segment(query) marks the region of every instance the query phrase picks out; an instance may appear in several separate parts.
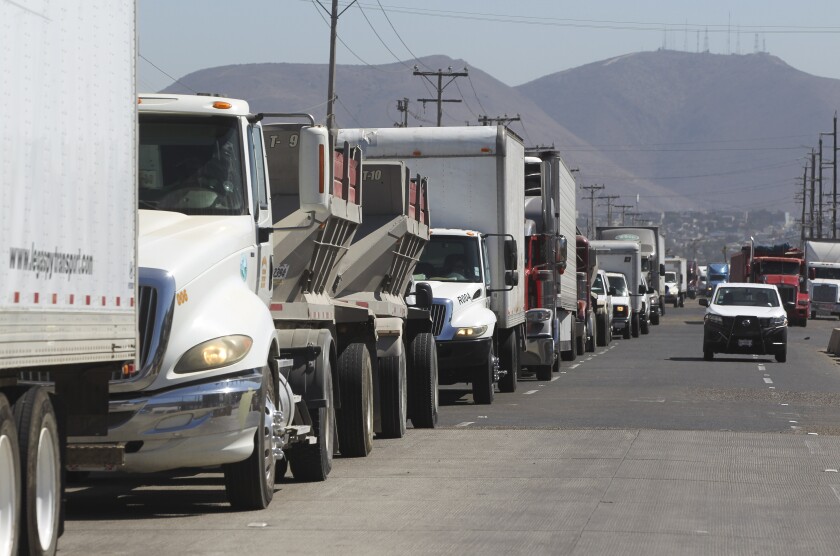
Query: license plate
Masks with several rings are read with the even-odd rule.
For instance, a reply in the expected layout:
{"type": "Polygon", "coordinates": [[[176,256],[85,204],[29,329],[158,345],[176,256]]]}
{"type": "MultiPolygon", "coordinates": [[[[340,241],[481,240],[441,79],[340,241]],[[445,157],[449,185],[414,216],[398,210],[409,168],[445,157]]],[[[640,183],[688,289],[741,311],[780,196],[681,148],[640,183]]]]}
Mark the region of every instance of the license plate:
{"type": "Polygon", "coordinates": [[[738,347],[751,347],[752,345],[752,340],[748,339],[741,339],[739,340],[738,341],[738,347]]]}

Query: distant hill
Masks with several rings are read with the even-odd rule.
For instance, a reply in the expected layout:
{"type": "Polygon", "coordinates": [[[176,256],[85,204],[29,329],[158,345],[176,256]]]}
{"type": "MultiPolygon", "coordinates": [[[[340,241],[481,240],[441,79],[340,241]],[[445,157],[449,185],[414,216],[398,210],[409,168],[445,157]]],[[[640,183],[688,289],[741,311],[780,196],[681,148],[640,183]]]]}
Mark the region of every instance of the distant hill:
{"type": "MultiPolygon", "coordinates": [[[[727,208],[772,208],[773,198],[793,208],[793,179],[802,173],[797,158],[805,152],[790,145],[814,145],[819,131],[828,131],[834,111],[840,103],[840,81],[815,77],[796,70],[767,54],[736,56],[660,51],[628,55],[549,75],[518,87],[510,87],[477,68],[469,67],[469,78],[458,78],[444,89],[443,99],[463,99],[460,103],[444,103],[443,126],[476,124],[479,116],[519,116],[522,121],[509,124],[528,146],[554,144],[572,168],[580,168],[579,184],[604,183],[608,194],[622,194],[624,205],[641,195],[640,210],[691,210],[715,208],[726,202],[727,208]],[[745,142],[733,140],[763,138],[745,142]]],[[[327,65],[268,63],[214,67],[186,75],[164,92],[216,92],[248,100],[255,111],[310,112],[321,122],[326,118],[327,65]]],[[[336,118],[341,127],[392,127],[401,117],[396,108],[397,99],[409,99],[409,125],[436,125],[436,104],[423,105],[416,99],[436,97],[435,88],[413,73],[413,62],[371,66],[338,65],[336,72],[336,118]]],[[[469,64],[443,56],[431,56],[415,61],[422,70],[461,69],[469,64]]]]}

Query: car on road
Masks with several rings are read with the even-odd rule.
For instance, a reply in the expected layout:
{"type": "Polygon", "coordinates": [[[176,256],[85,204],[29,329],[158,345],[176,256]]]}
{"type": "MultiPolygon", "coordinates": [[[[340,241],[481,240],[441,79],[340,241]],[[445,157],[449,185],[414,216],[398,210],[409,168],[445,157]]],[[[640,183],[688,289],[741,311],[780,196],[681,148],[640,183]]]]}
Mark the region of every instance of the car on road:
{"type": "Polygon", "coordinates": [[[705,360],[712,360],[715,353],[774,355],[777,362],[785,362],[787,353],[787,330],[788,324],[786,311],[775,285],[747,283],[724,283],[717,286],[710,298],[700,298],[700,304],[707,307],[704,319],[703,351],[705,360]]]}
{"type": "Polygon", "coordinates": [[[611,272],[606,272],[609,283],[609,292],[612,298],[613,315],[612,324],[612,331],[617,334],[621,334],[624,339],[629,339],[631,336],[631,312],[630,293],[628,289],[626,278],[623,273],[611,272]]]}

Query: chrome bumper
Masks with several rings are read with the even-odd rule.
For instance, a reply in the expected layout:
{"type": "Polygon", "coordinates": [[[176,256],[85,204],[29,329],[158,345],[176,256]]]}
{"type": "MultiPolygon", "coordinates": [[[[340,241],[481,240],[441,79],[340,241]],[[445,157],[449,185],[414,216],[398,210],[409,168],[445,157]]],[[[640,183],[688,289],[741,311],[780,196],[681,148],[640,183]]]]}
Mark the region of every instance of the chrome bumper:
{"type": "Polygon", "coordinates": [[[552,365],[554,361],[555,343],[554,339],[550,337],[537,337],[535,338],[526,338],[525,345],[525,350],[521,355],[520,364],[523,366],[548,365],[552,365]]]}
{"type": "Polygon", "coordinates": [[[262,369],[250,369],[243,375],[195,385],[188,385],[149,396],[109,401],[109,413],[112,424],[106,437],[70,437],[70,444],[126,444],[125,463],[121,470],[131,472],[153,472],[188,467],[207,467],[244,460],[252,453],[254,434],[262,416],[262,402],[260,395],[262,380],[262,369]]]}

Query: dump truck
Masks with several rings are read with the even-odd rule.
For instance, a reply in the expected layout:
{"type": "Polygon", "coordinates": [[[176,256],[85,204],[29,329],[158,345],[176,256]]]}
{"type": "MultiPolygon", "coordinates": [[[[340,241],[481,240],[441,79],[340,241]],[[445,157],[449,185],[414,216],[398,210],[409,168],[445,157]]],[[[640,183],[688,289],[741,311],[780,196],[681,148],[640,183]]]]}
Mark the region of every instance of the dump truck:
{"type": "Polygon", "coordinates": [[[109,381],[136,376],[143,364],[144,343],[138,339],[137,241],[137,212],[135,60],[135,5],[133,1],[94,2],[70,0],[63,2],[0,2],[0,95],[5,100],[0,107],[0,166],[4,175],[0,195],[0,403],[0,554],[55,554],[63,527],[64,466],[82,458],[104,465],[121,461],[122,450],[117,446],[85,455],[68,448],[69,440],[81,436],[103,437],[108,431],[109,381]]]}
{"type": "MultiPolygon", "coordinates": [[[[438,407],[437,359],[429,307],[408,307],[405,299],[411,285],[414,268],[430,236],[427,180],[419,175],[412,177],[410,170],[402,161],[365,161],[362,174],[365,192],[363,219],[349,248],[339,264],[335,292],[335,299],[370,309],[374,313],[377,345],[380,422],[374,427],[383,437],[400,438],[405,434],[407,417],[411,419],[415,428],[432,428],[437,423],[438,407]]],[[[431,289],[426,286],[426,298],[431,299],[431,289]]]]}
{"type": "Polygon", "coordinates": [[[416,266],[414,277],[417,284],[429,284],[434,294],[432,313],[441,384],[471,383],[474,403],[492,404],[497,382],[501,391],[515,392],[520,368],[520,360],[525,338],[525,310],[524,285],[519,279],[519,271],[524,268],[524,149],[521,139],[503,126],[483,127],[345,129],[340,130],[339,139],[361,147],[367,160],[402,160],[415,172],[428,178],[433,187],[429,202],[433,223],[430,240],[416,266]]]}
{"type": "Polygon", "coordinates": [[[791,325],[806,326],[809,315],[810,302],[806,274],[804,252],[787,244],[769,245],[756,245],[751,241],[730,257],[730,281],[775,284],[779,291],[780,297],[788,315],[788,319],[791,325]]]}

